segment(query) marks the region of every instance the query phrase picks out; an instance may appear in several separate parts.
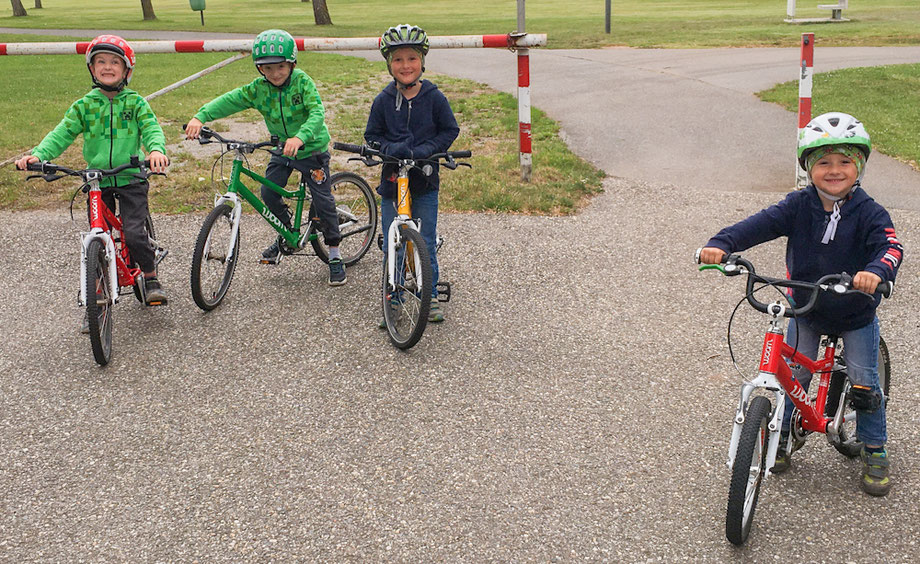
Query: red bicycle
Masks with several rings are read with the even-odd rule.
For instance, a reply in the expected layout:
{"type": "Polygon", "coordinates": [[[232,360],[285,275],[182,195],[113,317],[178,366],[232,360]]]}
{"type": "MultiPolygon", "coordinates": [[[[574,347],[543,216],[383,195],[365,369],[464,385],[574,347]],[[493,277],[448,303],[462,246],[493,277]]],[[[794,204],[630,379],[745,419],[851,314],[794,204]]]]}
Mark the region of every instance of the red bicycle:
{"type": "MultiPolygon", "coordinates": [[[[765,334],[758,372],[754,378],[748,379],[731,354],[732,361],[745,378],[735,414],[727,463],[732,472],[726,516],[726,537],[735,545],[743,544],[749,535],[762,484],[773,468],[780,442],[786,395],[790,397],[795,407],[791,419],[787,455],[803,446],[808,435],[815,432],[825,434],[829,443],[842,454],[851,458],[858,456],[862,447],[855,434],[856,411],[851,405],[853,391],[865,387],[851,385],[847,376],[841,340],[838,335],[825,335],[822,340],[823,354],[813,361],[784,341],[785,318],[804,316],[813,311],[820,293],[861,294],[872,300],[870,295],[851,288],[852,277],[845,273],[824,276],[815,283],[768,277],[756,274],[752,263],[738,255],[726,255],[721,265],[702,265],[699,270],[717,269],[727,276],[747,274],[745,300],[757,310],[770,316],[770,324],[765,334]],[[797,307],[780,291],[783,297],[769,304],[759,300],[754,293],[766,287],[809,290],[809,300],[797,307]],[[800,366],[819,377],[816,394],[812,398],[792,374],[789,363],[800,366]]],[[[887,403],[890,383],[890,360],[886,343],[880,338],[878,356],[879,383],[887,403]]],[[[879,284],[877,292],[890,298],[892,283],[879,284]]],[[[729,322],[729,349],[731,353],[731,326],[729,322]]],[[[696,259],[699,264],[699,250],[696,259]]]]}
{"type": "MultiPolygon", "coordinates": [[[[36,162],[28,164],[27,170],[41,173],[27,178],[41,178],[48,182],[56,181],[67,176],[74,176],[83,179],[82,192],[87,193],[90,225],[89,231],[81,233],[81,249],[79,305],[86,306],[90,340],[95,361],[102,366],[110,361],[112,353],[113,307],[124,289],[131,288],[138,301],[146,305],[161,305],[157,303],[146,304],[144,277],[142,270],[134,263],[121,235],[122,225],[119,215],[110,210],[103,200],[100,179],[114,176],[128,169],[139,167],[140,171],[132,176],[144,180],[155,173],[148,170],[149,161],[140,162],[137,157],[132,157],[131,162],[112,169],[93,169],[75,170],[48,162],[36,162]]],[[[148,213],[146,220],[147,233],[155,252],[155,266],[159,264],[168,253],[156,240],[152,219],[148,213]]]]}

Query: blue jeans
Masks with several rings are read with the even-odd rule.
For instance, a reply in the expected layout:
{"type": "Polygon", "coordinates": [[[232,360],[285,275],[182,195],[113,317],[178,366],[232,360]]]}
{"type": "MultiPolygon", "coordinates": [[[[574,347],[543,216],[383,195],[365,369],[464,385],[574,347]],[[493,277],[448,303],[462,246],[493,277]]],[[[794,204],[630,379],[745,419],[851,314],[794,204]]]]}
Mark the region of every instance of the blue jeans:
{"type": "MultiPolygon", "coordinates": [[[[879,323],[876,317],[872,322],[859,329],[843,332],[840,336],[843,340],[847,374],[852,384],[871,387],[876,393],[881,393],[878,370],[879,323]]],[[[857,438],[865,444],[874,445],[884,445],[887,441],[886,408],[884,397],[881,406],[873,413],[857,412],[857,438]]],[[[812,359],[816,358],[820,338],[823,333],[804,321],[790,320],[785,342],[791,346],[796,347],[796,335],[798,335],[798,351],[812,359]]],[[[793,370],[793,374],[804,388],[808,389],[812,375],[802,368],[793,370]]],[[[782,428],[787,431],[794,406],[787,394],[782,428]]]]}
{"type": "MultiPolygon", "coordinates": [[[[412,199],[411,206],[412,217],[421,220],[421,234],[426,244],[431,261],[432,269],[432,297],[437,298],[437,285],[439,278],[439,272],[436,249],[438,207],[438,190],[425,192],[411,195],[412,199]]],[[[382,231],[385,237],[393,220],[397,214],[395,198],[381,198],[381,209],[382,231]]],[[[384,243],[384,253],[386,253],[386,247],[384,243]]]]}

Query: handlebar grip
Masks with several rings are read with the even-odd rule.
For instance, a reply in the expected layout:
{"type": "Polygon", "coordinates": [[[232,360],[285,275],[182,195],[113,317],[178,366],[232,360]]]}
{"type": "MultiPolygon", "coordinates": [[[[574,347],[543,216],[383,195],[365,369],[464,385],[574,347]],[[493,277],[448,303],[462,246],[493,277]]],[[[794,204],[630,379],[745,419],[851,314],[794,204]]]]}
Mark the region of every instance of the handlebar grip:
{"type": "Polygon", "coordinates": [[[34,162],[27,163],[26,171],[30,171],[39,172],[43,172],[43,165],[42,161],[37,161],[34,162]]]}
{"type": "Polygon", "coordinates": [[[337,150],[354,153],[361,154],[363,153],[363,146],[354,144],[338,142],[333,142],[333,149],[337,150]]]}
{"type": "Polygon", "coordinates": [[[453,158],[467,158],[471,157],[471,150],[465,150],[463,151],[454,151],[448,152],[448,155],[453,158]]]}
{"type": "Polygon", "coordinates": [[[878,285],[876,289],[876,293],[880,293],[884,298],[890,298],[893,292],[894,287],[894,283],[892,280],[887,282],[883,282],[878,285]]]}

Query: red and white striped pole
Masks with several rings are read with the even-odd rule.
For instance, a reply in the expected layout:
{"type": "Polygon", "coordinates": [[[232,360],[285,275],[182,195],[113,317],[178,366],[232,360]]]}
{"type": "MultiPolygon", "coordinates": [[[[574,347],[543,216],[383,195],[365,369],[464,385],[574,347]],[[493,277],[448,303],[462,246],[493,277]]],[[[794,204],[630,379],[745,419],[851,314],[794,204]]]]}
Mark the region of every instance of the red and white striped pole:
{"type": "MultiPolygon", "coordinates": [[[[798,134],[799,136],[811,119],[812,113],[813,58],[814,48],[814,33],[803,33],[801,43],[800,67],[799,90],[798,121],[798,134]]],[[[807,185],[807,173],[800,165],[796,157],[796,186],[799,190],[807,185]]]]}
{"type": "MultiPolygon", "coordinates": [[[[530,182],[532,175],[532,143],[530,89],[529,56],[529,49],[518,46],[517,53],[518,81],[519,138],[519,158],[521,170],[521,179],[525,182],[530,182]]],[[[517,31],[514,35],[526,36],[525,0],[517,0],[517,31]]]]}

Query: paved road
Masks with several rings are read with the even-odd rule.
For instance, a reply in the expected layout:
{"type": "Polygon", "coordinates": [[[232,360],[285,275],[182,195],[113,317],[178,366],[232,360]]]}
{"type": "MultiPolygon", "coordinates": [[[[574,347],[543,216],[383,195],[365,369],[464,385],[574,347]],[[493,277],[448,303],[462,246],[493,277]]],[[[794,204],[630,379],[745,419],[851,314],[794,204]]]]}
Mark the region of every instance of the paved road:
{"type": "MultiPolygon", "coordinates": [[[[700,164],[660,178],[627,175],[617,153],[628,148],[608,127],[623,111],[616,79],[591,104],[535,86],[546,71],[560,90],[584,92],[607,64],[588,62],[613,51],[550,55],[573,70],[555,75],[535,60],[534,101],[560,120],[575,148],[611,172],[605,191],[578,217],[556,218],[483,215],[444,215],[443,269],[456,288],[445,325],[432,328],[409,354],[395,351],[376,327],[377,253],[350,270],[346,287],[329,289],[317,259],[289,260],[271,269],[254,260],[270,235],[255,217],[244,220],[243,260],[226,303],[209,315],[196,310],[187,290],[191,245],[202,216],[157,216],[158,228],[172,252],[161,272],[173,299],[167,309],[143,310],[128,297],[118,305],[115,360],[105,370],[94,367],[86,338],[77,334],[75,228],[61,212],[0,213],[0,326],[4,327],[0,370],[0,561],[184,561],[239,562],[311,560],[506,561],[907,561],[915,552],[920,526],[920,396],[909,367],[919,362],[918,271],[909,259],[902,269],[896,299],[881,310],[894,361],[890,434],[896,487],[886,500],[870,499],[857,490],[858,468],[815,437],[795,458],[792,472],[768,480],[748,546],[735,550],[723,538],[728,473],[723,463],[738,382],[724,347],[725,323],[741,292],[737,282],[694,271],[691,254],[717,227],[776,201],[775,187],[705,182],[700,164]],[[580,107],[598,127],[588,130],[589,119],[568,117],[580,107]]],[[[892,212],[907,249],[920,246],[920,212],[905,204],[892,212]]],[[[782,269],[782,246],[773,244],[750,253],[768,272],[782,269]]],[[[457,53],[456,75],[493,72],[477,55],[457,53]]],[[[758,318],[741,309],[738,333],[763,328],[758,318]]],[[[756,340],[740,339],[741,353],[757,352],[756,340]]],[[[719,89],[697,79],[699,97],[719,89]]],[[[662,82],[680,81],[674,74],[650,72],[662,82]]]]}

